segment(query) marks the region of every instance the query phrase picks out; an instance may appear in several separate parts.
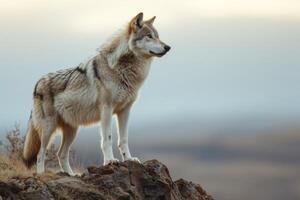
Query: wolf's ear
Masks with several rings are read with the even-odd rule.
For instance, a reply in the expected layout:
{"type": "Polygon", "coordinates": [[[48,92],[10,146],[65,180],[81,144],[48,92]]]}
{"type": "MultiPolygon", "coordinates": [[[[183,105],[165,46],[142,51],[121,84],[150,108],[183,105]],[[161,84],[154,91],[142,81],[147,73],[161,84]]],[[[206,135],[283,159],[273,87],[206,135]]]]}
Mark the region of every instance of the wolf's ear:
{"type": "Polygon", "coordinates": [[[143,19],[143,13],[141,12],[132,19],[130,24],[132,29],[136,30],[142,27],[143,19]]]}
{"type": "Polygon", "coordinates": [[[150,19],[145,21],[145,23],[151,24],[151,26],[156,18],[156,16],[154,16],[150,19]]]}

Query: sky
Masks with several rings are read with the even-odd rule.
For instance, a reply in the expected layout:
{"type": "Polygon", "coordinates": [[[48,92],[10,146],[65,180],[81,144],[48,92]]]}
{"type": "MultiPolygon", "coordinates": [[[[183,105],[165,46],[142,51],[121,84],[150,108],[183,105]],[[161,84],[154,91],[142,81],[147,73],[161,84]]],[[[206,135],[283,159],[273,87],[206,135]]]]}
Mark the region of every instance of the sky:
{"type": "Polygon", "coordinates": [[[144,12],[145,18],[157,16],[154,26],[158,29],[161,39],[173,48],[166,56],[154,60],[149,77],[141,90],[140,95],[132,114],[133,124],[140,125],[162,121],[198,121],[202,119],[235,119],[240,118],[259,119],[263,117],[276,121],[297,121],[300,111],[299,99],[300,95],[300,0],[227,0],[145,1],[130,0],[125,1],[77,0],[53,0],[1,1],[0,14],[1,35],[0,40],[0,129],[8,129],[17,121],[24,127],[30,114],[33,87],[38,79],[44,74],[68,67],[76,66],[94,54],[96,49],[117,31],[126,25],[128,21],[140,11],[144,12]]]}

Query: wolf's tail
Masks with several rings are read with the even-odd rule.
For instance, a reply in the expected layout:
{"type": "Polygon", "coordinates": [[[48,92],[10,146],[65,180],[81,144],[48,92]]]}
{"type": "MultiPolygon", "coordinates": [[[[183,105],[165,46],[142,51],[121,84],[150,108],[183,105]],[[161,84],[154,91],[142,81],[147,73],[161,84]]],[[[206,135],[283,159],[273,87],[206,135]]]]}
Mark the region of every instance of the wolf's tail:
{"type": "Polygon", "coordinates": [[[23,154],[23,160],[25,164],[28,168],[35,164],[40,147],[41,146],[40,137],[37,130],[35,128],[33,124],[32,118],[30,117],[28,124],[28,128],[27,130],[26,137],[24,145],[23,154]]]}

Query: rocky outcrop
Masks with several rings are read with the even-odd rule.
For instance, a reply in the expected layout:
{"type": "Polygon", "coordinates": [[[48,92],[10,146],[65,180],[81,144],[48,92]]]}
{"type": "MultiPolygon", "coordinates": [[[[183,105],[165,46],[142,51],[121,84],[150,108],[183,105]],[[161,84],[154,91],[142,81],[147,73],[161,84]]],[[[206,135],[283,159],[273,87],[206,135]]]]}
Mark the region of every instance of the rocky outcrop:
{"type": "Polygon", "coordinates": [[[169,173],[168,168],[157,160],[152,160],[141,164],[135,162],[129,161],[98,167],[89,167],[87,172],[80,176],[71,177],[66,174],[61,173],[55,174],[45,174],[42,176],[38,176],[23,178],[13,178],[7,182],[0,182],[0,199],[14,199],[47,200],[51,199],[80,200],[152,200],[212,200],[212,198],[202,189],[200,185],[181,179],[173,182],[169,173]]]}

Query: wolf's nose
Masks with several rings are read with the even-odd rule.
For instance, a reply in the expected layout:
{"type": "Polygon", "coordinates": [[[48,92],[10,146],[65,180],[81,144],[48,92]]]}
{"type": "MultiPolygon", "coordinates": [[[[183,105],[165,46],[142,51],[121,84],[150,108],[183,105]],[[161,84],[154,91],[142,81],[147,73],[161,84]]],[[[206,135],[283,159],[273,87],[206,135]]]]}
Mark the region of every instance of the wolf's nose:
{"type": "Polygon", "coordinates": [[[165,46],[164,47],[165,51],[168,52],[171,48],[171,47],[167,45],[165,46]]]}

